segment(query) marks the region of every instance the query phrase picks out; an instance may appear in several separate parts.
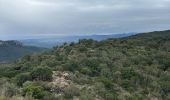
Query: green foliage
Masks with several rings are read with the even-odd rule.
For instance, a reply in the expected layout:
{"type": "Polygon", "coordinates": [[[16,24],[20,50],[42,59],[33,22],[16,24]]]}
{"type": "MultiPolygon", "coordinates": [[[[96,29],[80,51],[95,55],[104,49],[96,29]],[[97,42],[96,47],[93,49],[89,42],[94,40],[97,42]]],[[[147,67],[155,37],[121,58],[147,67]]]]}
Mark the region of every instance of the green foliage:
{"type": "Polygon", "coordinates": [[[170,67],[170,59],[162,59],[161,63],[162,65],[163,66],[159,67],[165,71],[169,69],[170,67]]]}
{"type": "Polygon", "coordinates": [[[170,96],[170,82],[169,78],[170,68],[170,31],[166,31],[162,32],[153,32],[145,34],[140,34],[124,38],[112,39],[105,40],[100,42],[90,39],[82,39],[77,43],[65,44],[61,46],[58,46],[46,52],[41,54],[29,55],[22,58],[15,63],[10,65],[0,65],[0,77],[7,78],[6,81],[0,79],[0,86],[3,90],[1,90],[0,88],[0,93],[8,93],[6,96],[0,94],[0,98],[5,98],[20,97],[24,98],[31,97],[42,100],[68,100],[72,99],[89,100],[94,100],[98,99],[103,100],[148,100],[152,99],[159,100],[169,100],[170,96]],[[15,93],[14,89],[19,90],[23,89],[22,93],[17,93],[15,93]],[[12,84],[5,85],[3,84],[7,82],[12,84]],[[21,87],[17,87],[13,84],[17,84],[21,87]],[[49,66],[47,67],[40,67],[42,66],[49,66]],[[22,94],[26,97],[24,97],[20,94],[22,94]],[[30,83],[27,81],[31,81],[30,83]],[[5,90],[7,88],[8,91],[5,90]]]}
{"type": "Polygon", "coordinates": [[[95,97],[93,95],[89,94],[85,93],[87,94],[83,94],[80,96],[80,100],[95,100],[95,97]]]}
{"type": "Polygon", "coordinates": [[[170,73],[166,73],[168,72],[164,73],[161,75],[160,81],[161,91],[163,96],[165,96],[169,94],[170,94],[170,73]]]}
{"type": "Polygon", "coordinates": [[[133,87],[136,87],[134,86],[133,85],[131,82],[127,80],[123,80],[121,84],[122,87],[126,90],[131,92],[132,90],[133,92],[133,87]]]}
{"type": "Polygon", "coordinates": [[[40,86],[34,85],[33,83],[27,82],[23,85],[23,91],[24,95],[28,95],[26,94],[31,95],[36,99],[42,99],[45,95],[44,88],[40,86]]]}
{"type": "Polygon", "coordinates": [[[103,83],[107,89],[111,89],[113,85],[113,82],[110,80],[106,78],[104,78],[100,81],[102,82],[103,82],[103,83]]]}
{"type": "Polygon", "coordinates": [[[85,61],[85,66],[88,66],[90,68],[91,72],[90,76],[94,76],[99,75],[101,69],[99,68],[100,62],[98,59],[89,59],[85,61]]]}
{"type": "Polygon", "coordinates": [[[73,71],[72,72],[78,68],[78,64],[76,62],[72,61],[71,61],[67,63],[63,66],[63,70],[69,71],[73,71]]]}
{"type": "Polygon", "coordinates": [[[96,46],[94,45],[98,42],[91,39],[81,39],[80,41],[79,39],[79,44],[83,45],[87,47],[91,47],[96,46]]]}
{"type": "Polygon", "coordinates": [[[12,83],[9,83],[9,81],[7,79],[3,78],[1,79],[0,80],[0,96],[8,97],[12,97],[18,94],[19,93],[19,89],[12,83]]]}
{"type": "Polygon", "coordinates": [[[100,74],[102,77],[106,77],[107,78],[112,79],[112,72],[111,71],[107,66],[103,65],[102,66],[100,74]]]}
{"type": "Polygon", "coordinates": [[[14,44],[2,45],[4,46],[0,45],[0,63],[10,62],[14,61],[19,58],[23,56],[28,54],[32,54],[37,52],[41,52],[46,49],[42,48],[27,46],[21,46],[23,45],[19,46],[15,44],[15,41],[14,41],[13,40],[14,44]]]}
{"type": "Polygon", "coordinates": [[[38,67],[34,69],[33,68],[33,72],[32,70],[30,74],[33,80],[46,81],[51,81],[52,79],[52,70],[50,68],[46,67],[38,67]]]}
{"type": "Polygon", "coordinates": [[[87,48],[84,46],[80,47],[79,50],[80,52],[84,52],[87,51],[87,48]]]}
{"type": "Polygon", "coordinates": [[[117,100],[117,94],[113,93],[109,93],[105,94],[105,96],[106,100],[117,100]]]}
{"type": "Polygon", "coordinates": [[[98,61],[100,60],[94,59],[89,59],[86,61],[86,65],[91,68],[96,69],[98,67],[99,67],[100,62],[98,61]]]}
{"type": "Polygon", "coordinates": [[[0,68],[0,77],[6,77],[11,78],[15,76],[16,74],[20,72],[21,71],[15,70],[13,65],[2,65],[0,68]]]}
{"type": "Polygon", "coordinates": [[[22,74],[18,74],[16,77],[16,82],[18,86],[22,86],[22,85],[24,82],[32,80],[31,75],[30,77],[30,73],[20,73],[22,74]]]}
{"type": "Polygon", "coordinates": [[[68,99],[71,99],[75,96],[79,96],[80,94],[80,92],[78,88],[74,86],[70,85],[72,86],[67,87],[64,91],[64,97],[68,99]]]}
{"type": "Polygon", "coordinates": [[[137,75],[133,69],[129,68],[124,68],[122,71],[122,76],[125,80],[126,79],[130,80],[132,77],[137,76],[137,75]]]}
{"type": "Polygon", "coordinates": [[[93,74],[90,68],[86,67],[82,67],[80,70],[81,73],[88,75],[92,75],[93,74]]]}

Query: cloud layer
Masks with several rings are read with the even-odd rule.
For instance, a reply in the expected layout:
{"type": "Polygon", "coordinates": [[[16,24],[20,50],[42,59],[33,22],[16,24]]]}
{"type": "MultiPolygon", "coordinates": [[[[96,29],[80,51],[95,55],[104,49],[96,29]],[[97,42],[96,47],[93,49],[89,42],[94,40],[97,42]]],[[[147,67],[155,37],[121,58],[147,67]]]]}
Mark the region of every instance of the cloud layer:
{"type": "Polygon", "coordinates": [[[32,34],[62,34],[66,35],[79,34],[97,34],[131,32],[137,32],[157,30],[162,30],[170,28],[170,0],[0,0],[0,35],[11,35],[18,34],[23,35],[23,34],[27,35],[32,34]]]}

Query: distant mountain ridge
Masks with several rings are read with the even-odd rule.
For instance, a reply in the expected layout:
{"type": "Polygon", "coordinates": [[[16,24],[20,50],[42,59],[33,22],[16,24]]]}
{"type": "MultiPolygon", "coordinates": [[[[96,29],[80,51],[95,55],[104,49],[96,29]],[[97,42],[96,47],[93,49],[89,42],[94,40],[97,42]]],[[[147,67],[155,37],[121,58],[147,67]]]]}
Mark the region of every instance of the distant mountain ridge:
{"type": "Polygon", "coordinates": [[[23,46],[21,42],[15,40],[11,40],[5,41],[0,40],[0,46],[6,46],[11,45],[21,47],[23,46]]]}
{"type": "Polygon", "coordinates": [[[13,40],[5,41],[0,40],[0,63],[7,63],[15,60],[25,55],[35,53],[40,52],[44,50],[44,48],[42,48],[31,46],[24,46],[21,42],[13,40]]]}
{"type": "Polygon", "coordinates": [[[104,40],[110,38],[116,38],[127,37],[135,34],[137,33],[127,33],[125,34],[119,34],[103,35],[91,35],[75,36],[68,36],[56,37],[52,37],[48,38],[50,37],[45,38],[35,39],[31,39],[21,40],[21,42],[25,45],[30,45],[34,46],[41,47],[51,48],[57,45],[61,45],[66,42],[68,43],[73,42],[77,42],[81,39],[91,39],[99,41],[104,40]]]}

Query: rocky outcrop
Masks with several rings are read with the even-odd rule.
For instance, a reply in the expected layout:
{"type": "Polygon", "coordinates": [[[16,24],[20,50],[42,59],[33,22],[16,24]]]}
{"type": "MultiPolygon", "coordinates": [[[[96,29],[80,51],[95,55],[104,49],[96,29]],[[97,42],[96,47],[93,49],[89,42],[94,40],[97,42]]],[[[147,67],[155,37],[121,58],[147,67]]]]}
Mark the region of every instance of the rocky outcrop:
{"type": "Polygon", "coordinates": [[[50,86],[52,86],[51,92],[52,91],[53,92],[60,93],[64,92],[64,89],[69,86],[72,82],[69,77],[70,77],[69,73],[65,72],[61,72],[57,71],[56,73],[54,70],[53,75],[53,80],[50,84],[50,86]]]}

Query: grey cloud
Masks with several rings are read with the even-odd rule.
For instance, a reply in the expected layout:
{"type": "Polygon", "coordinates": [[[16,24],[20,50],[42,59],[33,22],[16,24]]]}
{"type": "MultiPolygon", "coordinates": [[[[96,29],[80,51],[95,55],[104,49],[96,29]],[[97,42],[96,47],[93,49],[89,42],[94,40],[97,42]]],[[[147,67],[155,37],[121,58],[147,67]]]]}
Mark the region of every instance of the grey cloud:
{"type": "Polygon", "coordinates": [[[3,32],[3,34],[50,34],[97,34],[119,33],[126,32],[137,32],[157,30],[162,30],[170,28],[170,12],[169,14],[170,8],[170,0],[0,0],[0,36],[3,32]]]}

